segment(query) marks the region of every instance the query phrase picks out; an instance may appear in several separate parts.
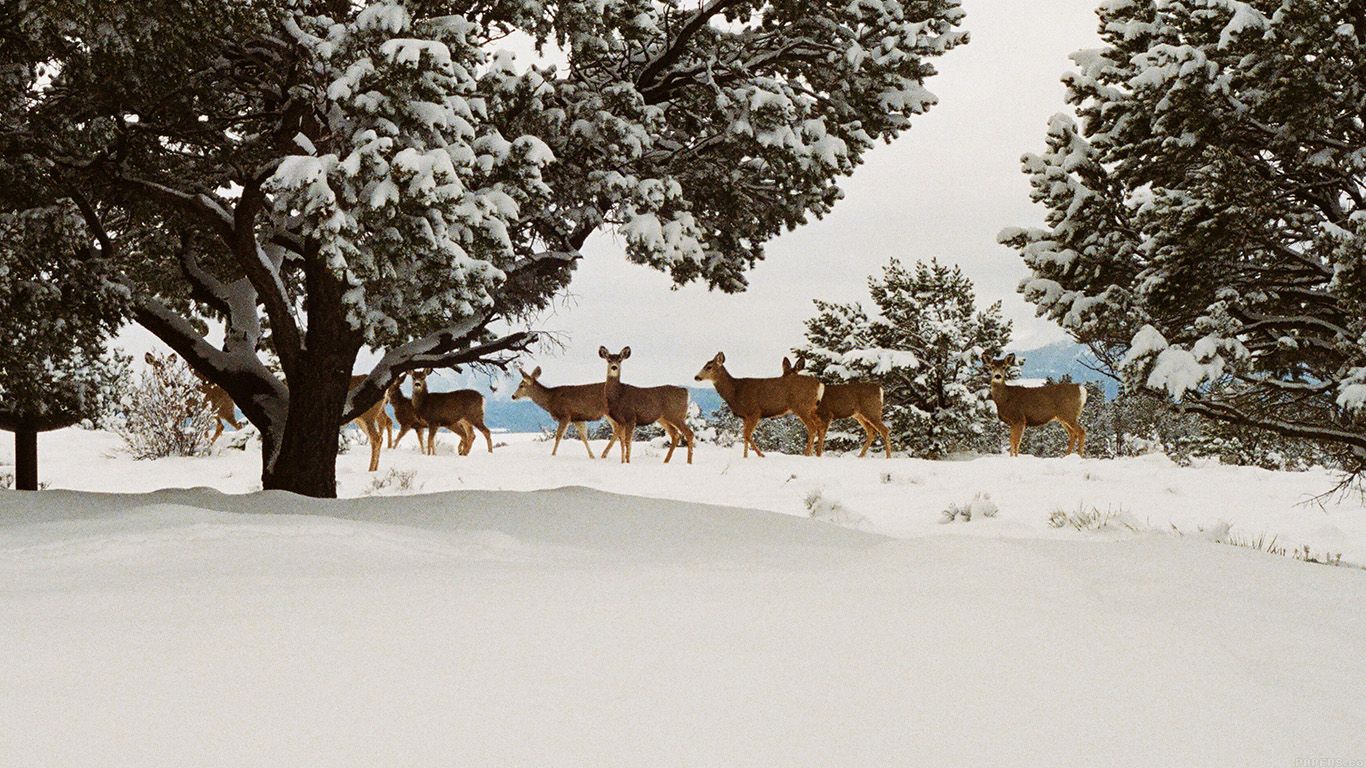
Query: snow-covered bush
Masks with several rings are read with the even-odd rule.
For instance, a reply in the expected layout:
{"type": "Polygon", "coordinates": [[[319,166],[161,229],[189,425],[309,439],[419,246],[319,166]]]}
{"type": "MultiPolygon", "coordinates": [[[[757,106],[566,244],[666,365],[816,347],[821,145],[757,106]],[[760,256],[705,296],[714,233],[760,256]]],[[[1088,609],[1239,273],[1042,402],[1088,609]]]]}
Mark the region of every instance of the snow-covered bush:
{"type": "Polygon", "coordinates": [[[362,492],[362,496],[386,495],[407,493],[421,488],[420,484],[416,484],[416,472],[409,470],[405,471],[394,468],[390,468],[384,475],[371,478],[371,482],[362,492]]]}
{"type": "Polygon", "coordinates": [[[1055,509],[1049,514],[1048,525],[1053,528],[1069,527],[1079,531],[1101,531],[1121,528],[1133,532],[1141,530],[1142,526],[1127,512],[1121,508],[1108,508],[1103,511],[1093,505],[1081,503],[1075,510],[1055,509]]]}
{"type": "Polygon", "coordinates": [[[985,492],[978,492],[967,502],[962,504],[952,503],[941,512],[941,523],[949,523],[959,520],[963,522],[969,522],[975,517],[979,519],[996,517],[999,512],[999,508],[991,499],[989,494],[985,492]]]}
{"type": "MultiPolygon", "coordinates": [[[[983,351],[996,356],[1009,340],[1012,325],[1003,318],[999,301],[979,312],[972,283],[959,269],[932,260],[908,266],[894,258],[879,275],[869,277],[870,296],[876,311],[871,314],[859,305],[816,301],[818,313],[806,321],[806,342],[797,351],[806,361],[806,371],[827,381],[869,380],[881,383],[884,391],[884,416],[897,449],[915,456],[937,458],[960,451],[996,452],[1000,439],[988,383],[977,362],[983,351]]],[[[852,449],[862,444],[862,434],[850,429],[847,438],[828,441],[828,448],[852,449]]]]}
{"type": "Polygon", "coordinates": [[[848,527],[863,529],[869,527],[869,522],[866,517],[856,511],[852,510],[835,500],[827,498],[821,489],[814,489],[804,498],[804,503],[809,512],[809,516],[813,519],[848,527]]]}
{"type": "Polygon", "coordinates": [[[136,459],[150,459],[171,456],[197,456],[207,454],[216,422],[216,412],[203,395],[201,382],[180,358],[172,355],[158,358],[158,364],[147,366],[136,383],[129,382],[119,401],[119,414],[114,424],[114,431],[122,438],[129,453],[136,459]]]}
{"type": "MultiPolygon", "coordinates": [[[[756,427],[753,436],[754,441],[766,452],[773,451],[790,455],[800,455],[805,452],[807,437],[806,428],[797,417],[789,415],[785,417],[762,419],[756,427]]],[[[723,447],[728,447],[740,443],[743,433],[743,422],[724,403],[704,419],[705,432],[709,437],[708,441],[723,447]]]]}

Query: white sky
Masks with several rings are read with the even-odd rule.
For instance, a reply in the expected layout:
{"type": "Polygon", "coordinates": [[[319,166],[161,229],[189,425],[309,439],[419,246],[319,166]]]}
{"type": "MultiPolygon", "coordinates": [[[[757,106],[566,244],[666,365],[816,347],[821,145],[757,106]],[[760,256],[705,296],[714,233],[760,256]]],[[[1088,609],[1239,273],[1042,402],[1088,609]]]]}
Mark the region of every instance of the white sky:
{"type": "MultiPolygon", "coordinates": [[[[715,294],[696,284],[674,292],[666,275],[625,261],[619,240],[605,232],[591,238],[571,289],[536,326],[556,333],[565,348],[547,349],[529,358],[527,368],[541,364],[547,384],[600,380],[605,367],[596,354],[599,345],[633,347],[624,378],[637,384],[688,383],[707,358],[723,350],[735,375],[778,375],[781,357],[802,340],[803,322],[813,311],[811,299],[867,302],[866,279],[894,255],[907,260],[938,258],[960,265],[977,286],[979,302],[1002,300],[1015,328],[1014,348],[1028,349],[1064,338],[1060,328],[1039,319],[1014,290],[1025,269],[1015,254],[994,241],[1001,227],[1039,223],[1042,212],[1028,200],[1029,186],[1018,165],[1022,152],[1041,150],[1048,116],[1066,108],[1060,79],[1074,50],[1098,45],[1094,0],[963,0],[972,41],[935,61],[940,73],[927,84],[941,101],[891,145],[877,147],[842,186],[846,194],[830,215],[771,241],[767,259],[749,273],[750,290],[738,295],[715,294]]],[[[137,328],[123,334],[119,344],[138,356],[156,342],[137,328]]]]}

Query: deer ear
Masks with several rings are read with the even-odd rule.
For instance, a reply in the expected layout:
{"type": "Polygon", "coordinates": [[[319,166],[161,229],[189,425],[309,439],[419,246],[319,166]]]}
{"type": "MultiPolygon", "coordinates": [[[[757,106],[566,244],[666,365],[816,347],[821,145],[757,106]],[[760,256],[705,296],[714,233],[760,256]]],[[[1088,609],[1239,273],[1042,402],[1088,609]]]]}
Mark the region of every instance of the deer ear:
{"type": "Polygon", "coordinates": [[[712,361],[719,365],[726,363],[725,362],[725,356],[723,352],[718,352],[712,361]]]}
{"type": "Polygon", "coordinates": [[[621,359],[625,360],[629,358],[631,354],[631,348],[628,346],[624,346],[622,350],[620,355],[621,359]]]}
{"type": "Polygon", "coordinates": [[[804,370],[805,366],[806,360],[804,356],[798,355],[797,360],[793,368],[793,372],[800,372],[804,370]]]}
{"type": "Polygon", "coordinates": [[[531,374],[530,378],[534,379],[538,379],[542,372],[541,366],[537,366],[531,374]]]}
{"type": "Polygon", "coordinates": [[[784,375],[788,375],[796,370],[788,357],[784,357],[782,361],[782,369],[784,375]]]}
{"type": "Polygon", "coordinates": [[[605,346],[600,346],[598,352],[600,358],[605,359],[609,356],[609,352],[605,346]]]}
{"type": "Polygon", "coordinates": [[[1004,360],[1005,365],[1016,365],[1016,357],[1014,353],[1009,353],[1004,360]]]}

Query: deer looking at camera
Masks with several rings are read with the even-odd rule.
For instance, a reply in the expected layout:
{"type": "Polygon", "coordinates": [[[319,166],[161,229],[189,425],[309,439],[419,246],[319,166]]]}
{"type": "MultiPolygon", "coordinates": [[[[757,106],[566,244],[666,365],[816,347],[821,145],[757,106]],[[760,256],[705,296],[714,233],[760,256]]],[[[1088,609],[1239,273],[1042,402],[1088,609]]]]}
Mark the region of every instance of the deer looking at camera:
{"type": "Polygon", "coordinates": [[[810,456],[821,424],[817,415],[818,405],[825,387],[816,377],[796,373],[774,378],[735,378],[726,370],[724,353],[718,352],[716,356],[705,364],[695,377],[696,381],[712,380],[718,393],[734,414],[743,420],[743,456],[747,457],[751,447],[759,457],[765,456],[751,438],[760,419],[782,416],[791,413],[797,415],[807,430],[806,455],[810,456]]]}
{"type": "Polygon", "coordinates": [[[459,455],[468,455],[472,441],[470,426],[476,429],[485,436],[489,452],[493,453],[493,443],[490,431],[484,423],[484,396],[476,390],[466,389],[449,392],[432,393],[428,391],[427,378],[432,372],[431,368],[412,371],[413,387],[412,401],[417,417],[427,424],[427,442],[425,452],[430,455],[435,455],[435,437],[439,428],[444,427],[463,437],[459,455]],[[463,439],[466,434],[471,435],[469,442],[463,439]]]}
{"type": "Polygon", "coordinates": [[[692,464],[694,445],[694,433],[686,423],[689,401],[687,389],[669,385],[644,388],[621,383],[621,363],[631,355],[630,346],[624,347],[619,354],[611,354],[605,347],[599,346],[599,356],[607,362],[606,380],[603,386],[608,416],[617,439],[621,442],[621,463],[629,463],[635,426],[658,422],[664,427],[671,443],[663,463],[668,463],[682,438],[687,444],[687,463],[692,464]]]}
{"type": "MultiPolygon", "coordinates": [[[[604,418],[607,413],[607,404],[603,384],[548,386],[539,383],[542,369],[538,366],[531,373],[519,368],[522,380],[512,396],[512,400],[529,399],[548,413],[557,423],[552,456],[556,454],[564,433],[571,422],[575,425],[588,453],[590,459],[596,458],[588,439],[587,422],[604,418]]],[[[600,457],[605,458],[617,439],[614,429],[600,457]]]]}
{"type": "Polygon", "coordinates": [[[1087,391],[1083,385],[1072,383],[1061,383],[1032,387],[1008,385],[1006,380],[1009,369],[1018,364],[1014,353],[996,361],[984,352],[981,359],[991,376],[991,394],[1000,420],[1010,426],[1010,456],[1018,456],[1020,443],[1026,426],[1041,426],[1057,420],[1068,433],[1068,453],[1075,451],[1080,456],[1084,448],[1086,431],[1080,424],[1081,413],[1087,398],[1087,391]]]}
{"type": "MultiPolygon", "coordinates": [[[[387,397],[381,397],[377,402],[351,422],[356,425],[366,434],[370,448],[371,456],[368,471],[374,472],[378,469],[380,453],[383,446],[383,426],[388,417],[385,407],[387,402],[387,397]]],[[[349,389],[353,390],[368,378],[364,375],[353,375],[350,380],[349,389]]]]}
{"type": "MultiPolygon", "coordinates": [[[[387,388],[387,397],[393,408],[395,419],[400,427],[396,437],[391,435],[387,447],[391,449],[396,448],[409,431],[414,432],[419,443],[420,452],[427,453],[424,432],[429,426],[417,416],[416,409],[411,398],[403,393],[401,387],[407,373],[401,373],[387,388]]],[[[472,440],[473,430],[466,430],[468,439],[472,440]]],[[[467,439],[462,434],[462,446],[467,439]]]]}
{"type": "MultiPolygon", "coordinates": [[[[224,430],[224,425],[230,425],[235,431],[245,426],[237,420],[235,403],[223,388],[211,382],[196,370],[189,368],[199,382],[198,388],[205,402],[215,415],[215,430],[210,439],[210,447],[214,444],[224,430]]],[[[145,362],[156,371],[162,371],[165,363],[170,357],[160,358],[148,351],[144,357],[145,362]]]]}
{"type": "MultiPolygon", "coordinates": [[[[882,437],[887,458],[891,458],[890,431],[882,419],[884,400],[882,385],[870,382],[825,383],[823,393],[818,403],[817,414],[819,421],[819,431],[816,437],[816,455],[823,455],[827,432],[832,421],[836,419],[852,418],[864,429],[866,438],[858,457],[864,457],[878,436],[882,437]]],[[[794,366],[786,356],[783,361],[783,376],[798,374],[805,370],[805,359],[800,356],[794,366]]]]}

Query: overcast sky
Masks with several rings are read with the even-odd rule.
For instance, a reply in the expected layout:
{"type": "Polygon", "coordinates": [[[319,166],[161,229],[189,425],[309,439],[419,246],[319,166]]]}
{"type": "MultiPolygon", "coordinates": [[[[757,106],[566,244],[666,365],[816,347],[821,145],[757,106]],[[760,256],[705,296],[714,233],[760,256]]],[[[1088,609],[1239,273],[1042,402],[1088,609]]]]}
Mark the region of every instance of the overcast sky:
{"type": "MultiPolygon", "coordinates": [[[[694,374],[716,351],[726,351],[730,370],[741,376],[778,375],[781,357],[802,340],[803,322],[812,312],[812,300],[866,301],[866,278],[894,256],[907,260],[935,258],[960,265],[976,285],[981,304],[1002,300],[1015,329],[1014,348],[1029,349],[1064,337],[1057,327],[1037,319],[1014,290],[1024,271],[1016,254],[994,242],[1002,226],[1038,224],[1042,212],[1028,200],[1029,187],[1018,166],[1021,153],[1042,149],[1047,118],[1065,107],[1060,79],[1074,50],[1098,45],[1093,0],[964,0],[971,42],[934,61],[940,73],[927,84],[941,101],[892,144],[877,147],[842,185],[845,195],[830,215],[771,241],[766,260],[749,273],[750,290],[737,296],[715,293],[696,285],[673,292],[667,275],[625,262],[619,239],[603,232],[591,239],[570,290],[536,326],[555,333],[565,348],[543,350],[528,358],[528,367],[542,365],[546,384],[599,380],[605,371],[597,347],[631,345],[634,354],[624,368],[625,380],[638,384],[691,383],[694,374]]],[[[124,334],[121,345],[139,357],[157,342],[138,328],[124,334]]],[[[362,356],[361,367],[375,359],[362,356]]]]}

